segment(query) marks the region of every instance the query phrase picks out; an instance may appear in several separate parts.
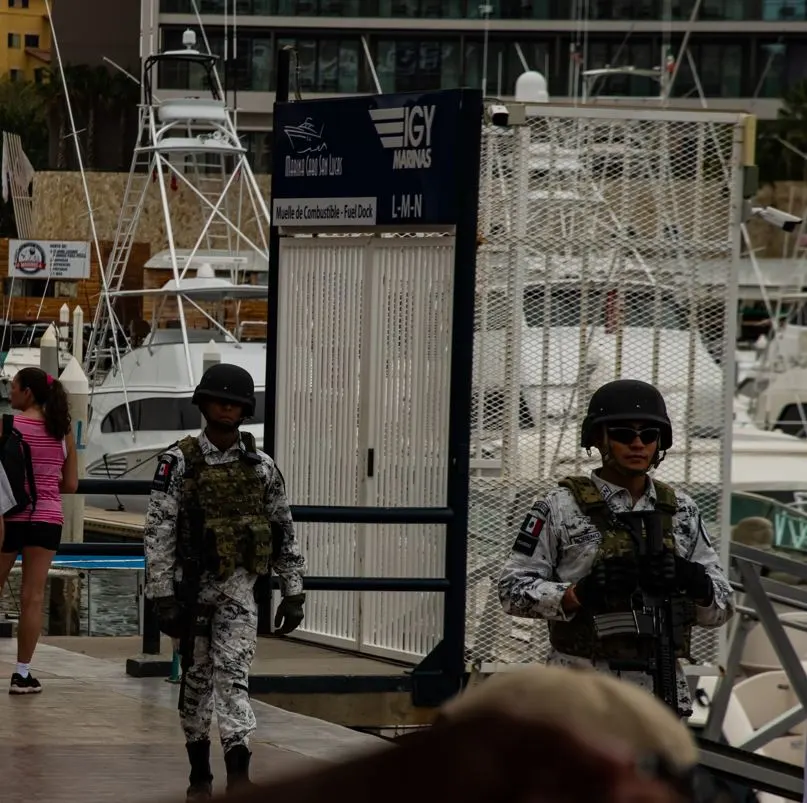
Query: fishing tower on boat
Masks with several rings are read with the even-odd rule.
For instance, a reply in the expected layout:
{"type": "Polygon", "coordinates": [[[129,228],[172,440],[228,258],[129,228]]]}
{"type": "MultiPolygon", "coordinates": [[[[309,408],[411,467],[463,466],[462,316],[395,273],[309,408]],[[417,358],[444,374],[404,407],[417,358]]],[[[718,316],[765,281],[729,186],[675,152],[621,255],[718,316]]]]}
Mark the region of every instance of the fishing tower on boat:
{"type": "MultiPolygon", "coordinates": [[[[206,54],[197,49],[196,33],[189,28],[183,35],[184,49],[153,54],[145,59],[142,74],[142,100],[139,110],[139,128],[113,246],[102,276],[102,289],[84,365],[90,381],[97,384],[131,347],[131,337],[121,319],[116,301],[132,292],[123,289],[124,277],[137,232],[150,194],[159,192],[163,226],[168,249],[178,321],[184,341],[189,383],[194,380],[188,341],[188,312],[203,314],[213,327],[232,337],[231,332],[196,301],[205,297],[204,288],[194,286],[204,280],[200,272],[198,280],[187,272],[208,262],[232,270],[231,282],[239,283],[239,264],[246,263],[245,254],[268,264],[268,233],[270,215],[229,112],[217,69],[218,57],[210,52],[205,36],[206,54]],[[189,250],[178,245],[189,236],[172,214],[171,196],[180,187],[188,189],[200,206],[202,224],[189,250]],[[159,99],[153,90],[158,75],[171,71],[186,72],[194,85],[210,95],[159,99]]],[[[151,324],[152,332],[156,329],[159,315],[155,313],[151,324]]]]}

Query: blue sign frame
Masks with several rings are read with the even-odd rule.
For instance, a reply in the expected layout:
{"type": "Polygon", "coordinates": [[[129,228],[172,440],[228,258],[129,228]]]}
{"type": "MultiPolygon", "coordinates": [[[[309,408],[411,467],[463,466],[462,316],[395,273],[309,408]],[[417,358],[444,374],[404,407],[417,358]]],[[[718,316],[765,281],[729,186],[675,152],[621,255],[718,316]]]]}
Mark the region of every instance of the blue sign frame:
{"type": "Polygon", "coordinates": [[[457,89],[281,103],[275,104],[272,191],[272,223],[278,227],[339,228],[408,227],[449,227],[457,224],[459,181],[458,139],[462,137],[462,103],[481,104],[481,90],[457,89]]]}

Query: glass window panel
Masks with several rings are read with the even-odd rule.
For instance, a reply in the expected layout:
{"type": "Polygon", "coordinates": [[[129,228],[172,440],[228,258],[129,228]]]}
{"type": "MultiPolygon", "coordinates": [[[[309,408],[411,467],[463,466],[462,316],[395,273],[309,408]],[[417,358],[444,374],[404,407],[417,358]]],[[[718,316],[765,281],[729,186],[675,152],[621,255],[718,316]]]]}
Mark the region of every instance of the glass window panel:
{"type": "Polygon", "coordinates": [[[763,0],[763,20],[776,21],[790,20],[797,21],[807,19],[807,0],[763,0]]]}
{"type": "Polygon", "coordinates": [[[441,81],[441,46],[439,42],[420,42],[419,59],[413,89],[439,89],[441,81]]]}
{"type": "Polygon", "coordinates": [[[267,38],[262,38],[251,41],[251,78],[249,88],[254,91],[270,91],[273,69],[273,54],[271,40],[267,38]]]}
{"type": "Polygon", "coordinates": [[[420,16],[420,0],[391,0],[389,7],[389,16],[396,17],[413,17],[415,18],[420,16]]]}
{"type": "Polygon", "coordinates": [[[354,41],[341,41],[339,47],[338,80],[338,92],[359,92],[359,43],[354,41]]]}
{"type": "Polygon", "coordinates": [[[324,92],[336,92],[339,87],[338,81],[339,63],[339,46],[337,40],[320,40],[319,43],[317,59],[318,71],[316,86],[317,91],[324,92]]]}
{"type": "Polygon", "coordinates": [[[307,39],[296,41],[296,47],[297,53],[299,82],[301,91],[306,90],[310,91],[314,90],[316,83],[316,75],[317,61],[316,56],[317,48],[317,44],[315,40],[307,39]]]}
{"type": "Polygon", "coordinates": [[[719,45],[700,45],[699,50],[700,58],[696,58],[696,62],[700,80],[702,84],[704,95],[712,97],[720,96],[722,94],[721,77],[721,49],[719,45]]]}
{"type": "Polygon", "coordinates": [[[752,91],[756,90],[759,84],[758,96],[781,98],[786,90],[786,68],[787,46],[783,43],[760,43],[757,61],[758,74],[755,78],[752,91]]]}
{"type": "Polygon", "coordinates": [[[461,54],[459,41],[455,42],[444,42],[441,46],[441,81],[440,88],[446,89],[459,87],[461,84],[461,54]]]}
{"type": "Polygon", "coordinates": [[[722,68],[721,95],[724,97],[738,97],[742,95],[743,63],[743,47],[739,45],[727,45],[722,48],[723,52],[722,59],[722,68]]]}
{"type": "Polygon", "coordinates": [[[482,45],[472,41],[466,41],[464,52],[463,79],[463,85],[476,88],[481,87],[481,75],[482,59],[481,55],[482,45]]]}
{"type": "Polygon", "coordinates": [[[377,48],[377,63],[376,68],[382,91],[386,93],[395,91],[396,61],[396,43],[389,41],[379,41],[377,48]]]}

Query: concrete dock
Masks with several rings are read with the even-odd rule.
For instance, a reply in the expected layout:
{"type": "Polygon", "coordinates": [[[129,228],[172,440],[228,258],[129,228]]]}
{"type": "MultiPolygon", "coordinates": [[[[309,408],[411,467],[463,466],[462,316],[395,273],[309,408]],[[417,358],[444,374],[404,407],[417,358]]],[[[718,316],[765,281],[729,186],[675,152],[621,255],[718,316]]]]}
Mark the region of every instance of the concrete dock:
{"type": "MultiPolygon", "coordinates": [[[[431,724],[435,714],[434,708],[414,708],[410,691],[394,689],[394,684],[386,684],[381,689],[375,681],[408,674],[412,668],[392,662],[299,641],[292,637],[280,638],[260,637],[258,641],[255,658],[250,672],[253,697],[272,706],[352,728],[380,729],[431,724]],[[355,680],[366,678],[369,682],[365,691],[329,691],[310,688],[309,679],[316,678],[349,678],[355,680]]],[[[138,636],[44,636],[40,642],[115,664],[123,674],[127,660],[140,654],[142,639],[138,636]]],[[[161,639],[161,654],[150,658],[167,666],[172,661],[171,641],[164,635],[161,639]]]]}
{"type": "MultiPolygon", "coordinates": [[[[4,803],[40,800],[50,803],[117,801],[124,803],[152,800],[184,800],[188,768],[176,707],[178,687],[160,678],[135,679],[127,676],[119,657],[120,645],[96,646],[107,657],[97,657],[43,642],[37,649],[32,669],[44,687],[40,695],[12,696],[0,689],[0,773],[2,777],[4,803]]],[[[381,739],[253,700],[258,726],[251,745],[255,778],[268,778],[305,770],[388,745],[381,739]]],[[[0,638],[0,677],[8,684],[16,661],[16,640],[0,638]]],[[[215,725],[212,735],[216,792],[224,789],[225,773],[215,725]]]]}

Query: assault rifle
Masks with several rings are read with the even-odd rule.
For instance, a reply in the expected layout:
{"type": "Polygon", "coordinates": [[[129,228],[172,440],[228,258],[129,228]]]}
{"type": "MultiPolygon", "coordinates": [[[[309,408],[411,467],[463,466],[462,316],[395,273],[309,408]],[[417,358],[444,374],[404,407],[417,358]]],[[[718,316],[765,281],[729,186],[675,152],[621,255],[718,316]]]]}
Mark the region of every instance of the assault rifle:
{"type": "Polygon", "coordinates": [[[187,673],[193,665],[196,639],[200,632],[200,615],[198,598],[200,592],[201,568],[199,558],[185,558],[182,563],[182,580],[179,586],[178,600],[183,610],[181,635],[179,639],[179,647],[181,674],[178,703],[178,710],[182,712],[184,705],[187,673]]]}
{"type": "MultiPolygon", "coordinates": [[[[633,599],[633,611],[595,615],[594,620],[598,637],[622,634],[634,634],[639,638],[641,654],[647,657],[628,660],[609,660],[609,667],[615,671],[642,671],[652,676],[654,694],[680,716],[677,693],[676,652],[683,644],[683,636],[690,607],[686,600],[665,589],[653,588],[648,578],[640,577],[640,589],[633,599]]],[[[640,567],[649,557],[664,555],[664,549],[661,515],[654,511],[619,515],[619,519],[624,522],[632,536],[640,567]]]]}

